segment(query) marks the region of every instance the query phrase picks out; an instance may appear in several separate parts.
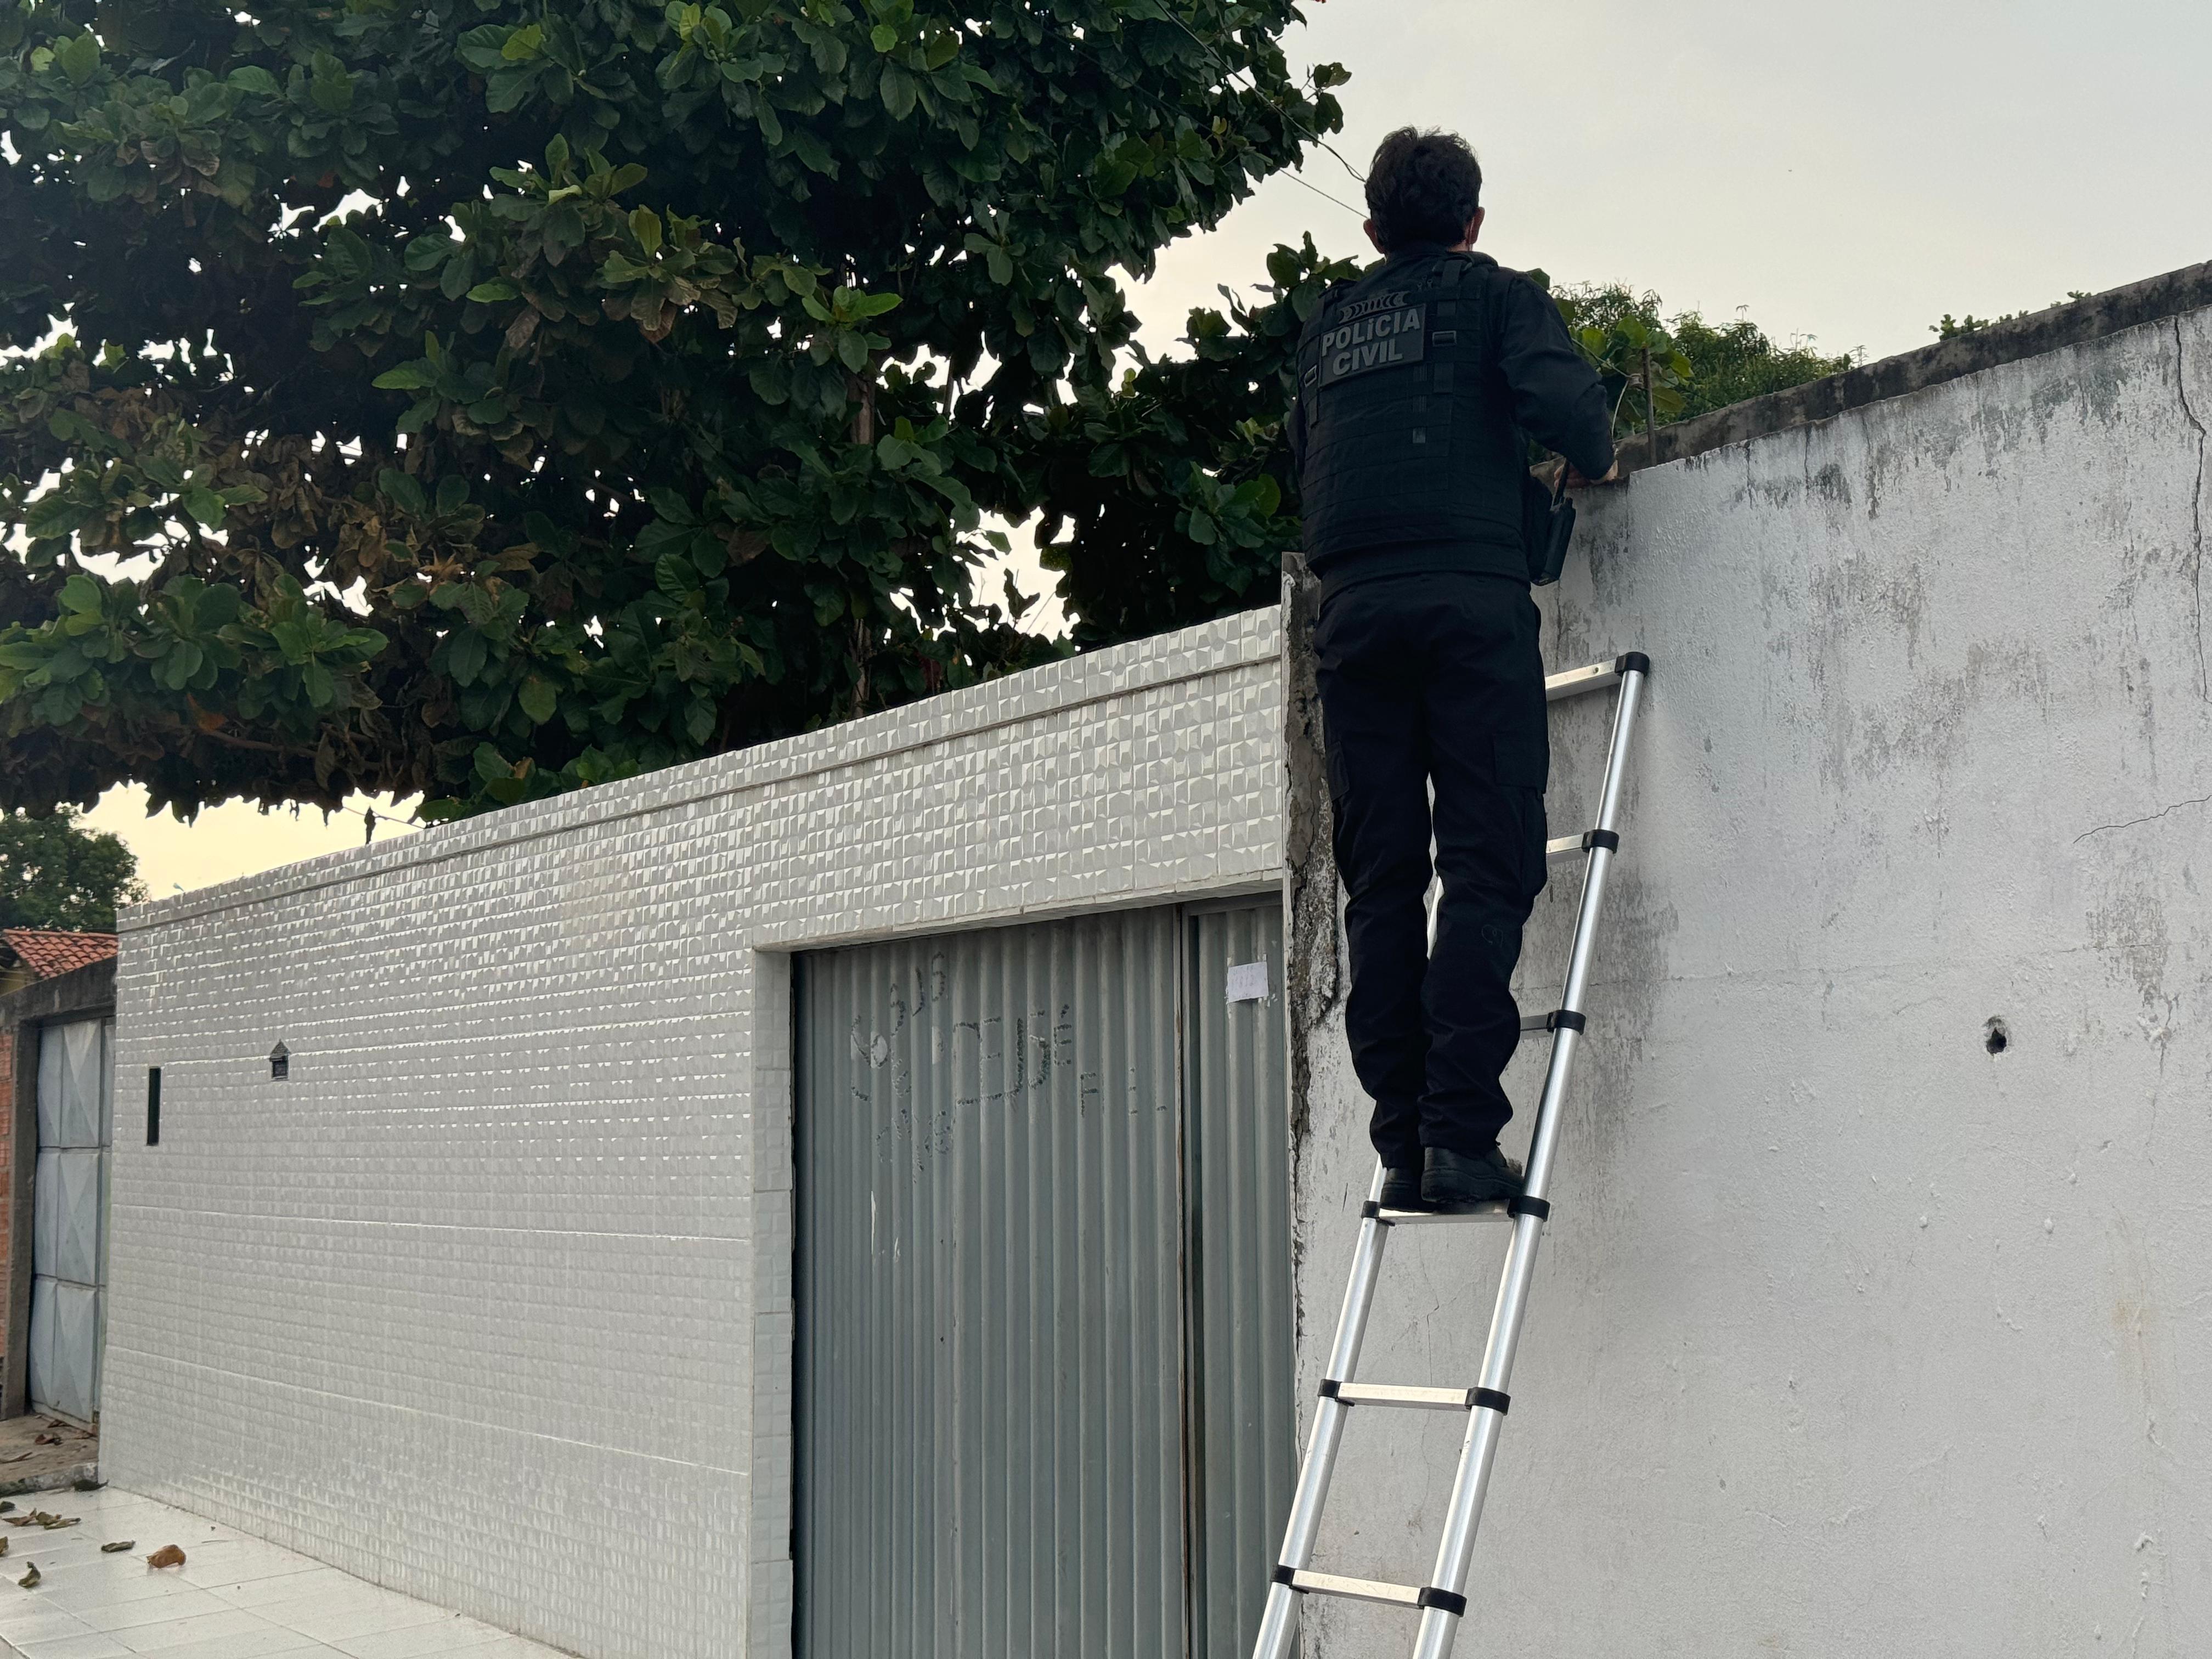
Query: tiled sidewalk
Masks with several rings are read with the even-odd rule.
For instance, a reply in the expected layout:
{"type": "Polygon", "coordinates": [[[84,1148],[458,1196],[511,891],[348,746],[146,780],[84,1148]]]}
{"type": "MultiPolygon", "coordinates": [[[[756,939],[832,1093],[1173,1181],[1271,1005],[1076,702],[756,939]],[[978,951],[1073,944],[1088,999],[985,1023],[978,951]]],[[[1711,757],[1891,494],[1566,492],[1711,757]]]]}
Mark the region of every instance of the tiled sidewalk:
{"type": "Polygon", "coordinates": [[[142,1653],[166,1659],[286,1659],[291,1656],[357,1659],[560,1659],[555,1650],[438,1607],[386,1590],[303,1557],[152,1500],[108,1489],[96,1493],[48,1492],[16,1497],[15,1515],[37,1510],[82,1519],[65,1531],[0,1525],[9,1549],[0,1562],[0,1656],[22,1659],[129,1659],[142,1653]],[[185,1566],[159,1571],[148,1567],[144,1556],[171,1542],[186,1551],[185,1566]],[[21,1589],[17,1583],[33,1562],[42,1576],[36,1589],[21,1589]],[[101,1554],[103,1542],[133,1540],[127,1553],[101,1554]]]}

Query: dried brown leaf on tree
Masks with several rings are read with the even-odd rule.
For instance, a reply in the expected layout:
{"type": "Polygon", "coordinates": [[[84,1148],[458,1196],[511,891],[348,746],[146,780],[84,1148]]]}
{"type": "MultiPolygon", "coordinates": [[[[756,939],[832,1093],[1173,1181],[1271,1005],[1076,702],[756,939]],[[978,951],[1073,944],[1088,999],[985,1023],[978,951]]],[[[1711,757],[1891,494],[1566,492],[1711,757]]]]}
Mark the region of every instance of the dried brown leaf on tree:
{"type": "Polygon", "coordinates": [[[178,1545],[171,1544],[159,1548],[146,1558],[149,1566],[155,1569],[181,1566],[185,1564],[186,1554],[178,1545]]]}

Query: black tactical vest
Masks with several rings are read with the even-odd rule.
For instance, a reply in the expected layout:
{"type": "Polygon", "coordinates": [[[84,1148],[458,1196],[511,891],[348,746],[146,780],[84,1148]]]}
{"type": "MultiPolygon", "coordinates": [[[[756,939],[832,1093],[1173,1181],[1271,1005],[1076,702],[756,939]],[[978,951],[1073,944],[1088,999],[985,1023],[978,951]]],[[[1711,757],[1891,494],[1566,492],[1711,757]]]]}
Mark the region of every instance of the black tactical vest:
{"type": "Polygon", "coordinates": [[[1332,289],[1301,337],[1298,356],[1299,392],[1306,429],[1302,481],[1305,557],[1324,579],[1362,556],[1426,545],[1450,554],[1440,565],[1528,579],[1522,525],[1526,454],[1499,361],[1498,303],[1509,276],[1486,257],[1443,252],[1391,262],[1354,283],[1332,289]]]}

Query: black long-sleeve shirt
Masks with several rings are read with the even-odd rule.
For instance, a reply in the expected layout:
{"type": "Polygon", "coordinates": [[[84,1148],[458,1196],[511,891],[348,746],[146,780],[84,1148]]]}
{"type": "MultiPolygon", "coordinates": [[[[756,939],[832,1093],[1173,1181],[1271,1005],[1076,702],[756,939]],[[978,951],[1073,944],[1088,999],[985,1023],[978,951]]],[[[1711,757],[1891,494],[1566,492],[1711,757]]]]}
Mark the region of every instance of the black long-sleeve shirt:
{"type": "Polygon", "coordinates": [[[1565,457],[1584,477],[1603,478],[1613,463],[1611,410],[1598,377],[1573,341],[1553,299],[1526,276],[1510,272],[1501,313],[1501,366],[1512,392],[1516,422],[1543,446],[1565,457]]]}

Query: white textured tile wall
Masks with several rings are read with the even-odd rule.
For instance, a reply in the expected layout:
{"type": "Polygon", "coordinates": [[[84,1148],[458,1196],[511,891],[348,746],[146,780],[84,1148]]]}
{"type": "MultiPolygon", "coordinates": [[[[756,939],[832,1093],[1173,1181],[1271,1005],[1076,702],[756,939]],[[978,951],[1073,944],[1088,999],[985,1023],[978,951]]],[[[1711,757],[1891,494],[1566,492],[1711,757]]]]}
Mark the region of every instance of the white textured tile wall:
{"type": "Polygon", "coordinates": [[[1230,890],[1275,879],[1282,852],[1279,618],[1272,609],[1114,649],[809,735],[138,908],[124,921],[103,1452],[108,1477],[384,1583],[598,1659],[712,1659],[789,1652],[792,1434],[791,950],[1230,890]],[[164,1074],[162,1145],[142,1145],[145,1068],[164,1074]],[[265,1056],[280,1038],[292,1051],[290,1081],[271,1083],[265,1056]]]}

